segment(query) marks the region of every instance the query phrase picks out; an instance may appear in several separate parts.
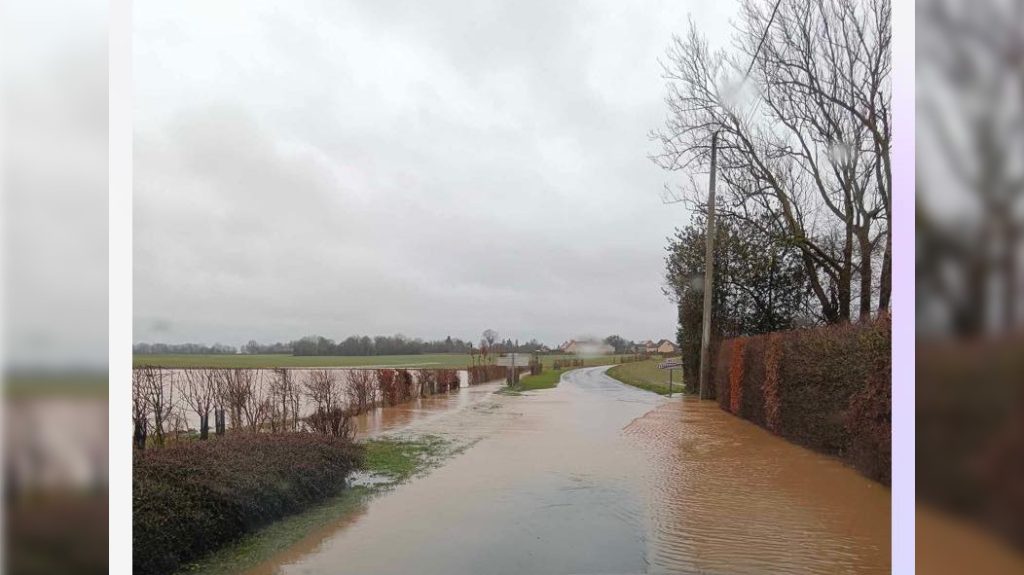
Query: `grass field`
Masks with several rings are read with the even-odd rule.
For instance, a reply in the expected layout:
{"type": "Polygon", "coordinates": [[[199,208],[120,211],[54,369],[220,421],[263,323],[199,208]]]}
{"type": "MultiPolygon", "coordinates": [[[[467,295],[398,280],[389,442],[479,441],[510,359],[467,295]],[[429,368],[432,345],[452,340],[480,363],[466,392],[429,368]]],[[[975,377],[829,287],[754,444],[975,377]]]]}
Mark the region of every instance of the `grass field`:
{"type": "MultiPolygon", "coordinates": [[[[276,368],[358,367],[375,366],[417,368],[462,368],[470,365],[472,360],[470,354],[435,354],[376,356],[296,356],[280,354],[252,355],[240,355],[165,354],[167,355],[133,355],[133,366],[155,366],[169,368],[203,367],[212,368],[276,368]]],[[[584,359],[587,366],[602,365],[614,362],[618,356],[601,356],[584,359]]],[[[570,359],[576,356],[563,354],[542,355],[542,361],[548,369],[556,359],[570,359]]]]}
{"type": "MultiPolygon", "coordinates": [[[[615,366],[607,371],[608,375],[626,384],[664,395],[669,392],[668,383],[668,370],[660,370],[657,365],[662,359],[651,359],[646,361],[634,362],[615,366]]],[[[683,391],[681,370],[673,370],[673,378],[672,393],[678,393],[683,391]]]]}

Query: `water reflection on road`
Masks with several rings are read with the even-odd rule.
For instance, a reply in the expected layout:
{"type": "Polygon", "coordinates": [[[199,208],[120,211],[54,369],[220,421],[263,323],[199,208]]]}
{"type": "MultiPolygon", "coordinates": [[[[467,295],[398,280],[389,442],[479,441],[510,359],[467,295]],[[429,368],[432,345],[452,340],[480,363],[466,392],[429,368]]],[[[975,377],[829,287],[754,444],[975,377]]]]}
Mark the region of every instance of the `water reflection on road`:
{"type": "Polygon", "coordinates": [[[471,395],[448,397],[461,409],[423,411],[402,429],[415,433],[435,433],[476,444],[440,468],[368,503],[360,513],[317,533],[251,572],[269,574],[651,573],[883,573],[889,570],[889,491],[832,460],[791,445],[754,426],[730,416],[708,402],[670,400],[620,384],[603,374],[604,368],[590,368],[568,373],[558,388],[521,396],[471,395]]]}

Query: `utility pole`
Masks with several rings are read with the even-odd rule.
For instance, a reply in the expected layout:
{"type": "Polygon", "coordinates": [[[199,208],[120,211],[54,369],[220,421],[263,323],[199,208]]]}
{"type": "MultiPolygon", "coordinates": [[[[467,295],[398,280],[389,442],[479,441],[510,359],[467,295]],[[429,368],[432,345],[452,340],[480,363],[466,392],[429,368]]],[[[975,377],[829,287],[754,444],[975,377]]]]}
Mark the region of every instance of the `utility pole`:
{"type": "MultiPolygon", "coordinates": [[[[713,261],[715,230],[715,191],[718,138],[718,130],[715,130],[712,134],[707,226],[706,227],[706,251],[704,292],[699,394],[700,399],[710,399],[709,385],[711,368],[710,361],[711,318],[714,265],[713,261]]],[[[754,65],[776,15],[782,0],[776,0],[772,12],[753,55],[750,63],[743,77],[743,82],[747,80],[754,65]]]]}
{"type": "Polygon", "coordinates": [[[706,244],[702,333],[699,394],[700,399],[708,399],[710,395],[709,385],[710,375],[710,349],[714,262],[715,214],[715,196],[718,130],[712,133],[710,173],[706,233],[706,244]]]}

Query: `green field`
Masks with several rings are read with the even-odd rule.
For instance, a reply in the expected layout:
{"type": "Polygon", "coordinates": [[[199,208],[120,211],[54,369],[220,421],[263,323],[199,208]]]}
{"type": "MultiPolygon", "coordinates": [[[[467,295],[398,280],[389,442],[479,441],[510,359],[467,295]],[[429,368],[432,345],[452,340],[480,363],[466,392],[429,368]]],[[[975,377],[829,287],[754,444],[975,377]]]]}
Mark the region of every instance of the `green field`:
{"type": "MultiPolygon", "coordinates": [[[[657,366],[661,359],[651,359],[644,361],[628,363],[616,366],[607,371],[608,375],[626,384],[664,395],[669,392],[668,383],[668,370],[660,370],[657,366]]],[[[678,393],[683,391],[681,370],[673,370],[673,376],[672,393],[678,393]]]]}
{"type": "MultiPolygon", "coordinates": [[[[471,364],[471,356],[467,354],[435,354],[376,356],[296,356],[281,354],[253,355],[241,355],[161,354],[163,355],[133,355],[133,366],[153,366],[169,368],[203,367],[214,368],[276,368],[358,367],[375,366],[417,368],[463,368],[471,364]]],[[[602,356],[584,360],[587,366],[602,365],[614,362],[617,356],[602,356]]],[[[562,354],[542,355],[542,361],[549,369],[555,359],[569,359],[576,356],[562,354]]]]}

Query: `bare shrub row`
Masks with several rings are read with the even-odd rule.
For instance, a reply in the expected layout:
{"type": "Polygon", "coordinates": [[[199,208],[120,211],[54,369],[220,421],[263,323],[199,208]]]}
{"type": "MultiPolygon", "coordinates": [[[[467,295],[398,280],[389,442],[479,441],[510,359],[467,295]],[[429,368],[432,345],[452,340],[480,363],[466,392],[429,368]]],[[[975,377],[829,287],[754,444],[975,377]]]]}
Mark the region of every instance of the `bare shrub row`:
{"type": "Polygon", "coordinates": [[[714,374],[717,399],[722,408],[768,429],[793,442],[843,459],[869,477],[886,484],[891,481],[891,358],[891,322],[887,315],[873,321],[728,339],[717,350],[714,374]]]}
{"type": "Polygon", "coordinates": [[[451,369],[423,369],[412,371],[404,369],[349,370],[320,369],[303,370],[307,375],[300,384],[291,369],[221,369],[191,368],[171,370],[154,367],[140,367],[133,370],[132,393],[133,445],[137,450],[150,446],[163,447],[168,441],[192,438],[206,440],[210,435],[212,414],[214,435],[223,435],[229,431],[278,433],[304,431],[348,438],[353,432],[352,417],[381,405],[391,406],[419,397],[448,392],[459,387],[458,373],[451,369]],[[192,414],[199,428],[191,430],[188,421],[192,414]]]}

